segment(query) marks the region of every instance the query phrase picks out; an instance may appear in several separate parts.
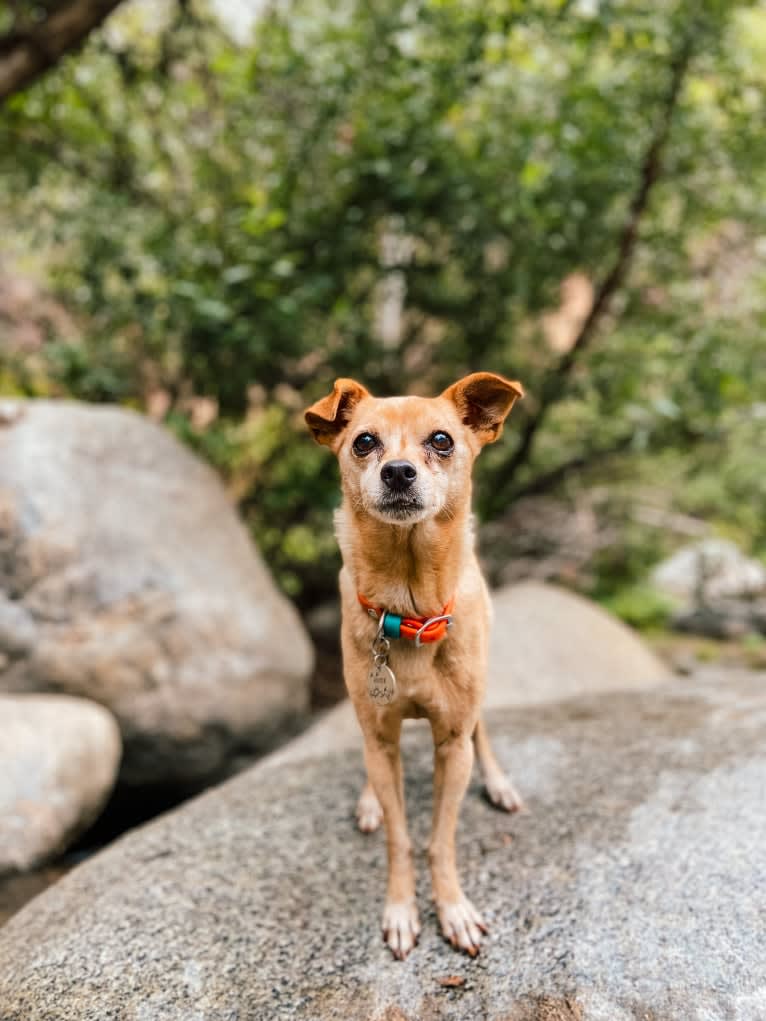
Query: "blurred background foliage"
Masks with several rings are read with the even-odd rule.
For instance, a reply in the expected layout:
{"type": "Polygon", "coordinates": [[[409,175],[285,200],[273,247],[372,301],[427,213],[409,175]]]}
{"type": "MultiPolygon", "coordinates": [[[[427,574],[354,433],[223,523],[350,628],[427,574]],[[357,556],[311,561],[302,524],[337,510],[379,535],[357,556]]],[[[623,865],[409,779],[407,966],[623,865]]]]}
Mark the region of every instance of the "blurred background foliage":
{"type": "Polygon", "coordinates": [[[246,39],[199,0],[184,3],[124,4],[82,49],[6,102],[0,113],[0,259],[35,281],[36,330],[19,331],[0,305],[0,378],[4,392],[126,403],[164,421],[220,470],[280,584],[305,610],[334,593],[338,560],[330,522],[339,491],[336,468],[304,431],[301,411],[342,375],[358,376],[375,394],[434,394],[467,371],[487,368],[524,381],[527,391],[500,443],[484,452],[475,493],[484,553],[495,582],[514,570],[554,577],[603,598],[635,623],[652,624],[666,611],[641,587],[651,564],[686,537],[713,528],[761,557],[766,553],[766,6],[763,2],[595,0],[288,0],[264,6],[246,39]]]}

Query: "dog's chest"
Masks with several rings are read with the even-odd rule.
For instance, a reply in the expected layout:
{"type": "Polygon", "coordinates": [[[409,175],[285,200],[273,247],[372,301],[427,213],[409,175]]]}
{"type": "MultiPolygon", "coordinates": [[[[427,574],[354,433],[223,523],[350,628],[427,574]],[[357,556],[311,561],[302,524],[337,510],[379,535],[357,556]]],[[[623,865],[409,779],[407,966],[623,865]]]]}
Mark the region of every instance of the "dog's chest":
{"type": "Polygon", "coordinates": [[[438,693],[438,678],[434,663],[434,655],[431,649],[400,644],[394,644],[391,649],[388,659],[388,664],[395,677],[396,697],[426,708],[431,705],[438,693]]]}

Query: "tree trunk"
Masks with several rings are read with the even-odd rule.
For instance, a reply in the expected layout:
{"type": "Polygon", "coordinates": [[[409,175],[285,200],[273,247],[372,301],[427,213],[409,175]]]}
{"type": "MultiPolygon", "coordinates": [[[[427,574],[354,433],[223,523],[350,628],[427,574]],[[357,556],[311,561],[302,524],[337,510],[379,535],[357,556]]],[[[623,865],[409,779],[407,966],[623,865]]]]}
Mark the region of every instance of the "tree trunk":
{"type": "Polygon", "coordinates": [[[583,323],[571,347],[560,359],[543,381],[538,398],[537,408],[527,420],[517,448],[505,469],[507,483],[513,479],[519,468],[530,460],[534,443],[538,433],[553,406],[566,395],[569,378],[579,358],[589,345],[630,267],[637,242],[640,224],[647,209],[652,191],[661,174],[661,158],[670,130],[672,120],[693,53],[693,39],[690,32],[682,42],[671,63],[670,81],[655,131],[651,138],[640,168],[637,187],[632,199],[626,221],[621,232],[613,264],[597,289],[591,311],[583,323]]]}
{"type": "Polygon", "coordinates": [[[42,22],[25,26],[19,25],[0,38],[0,104],[16,92],[24,88],[57,63],[60,58],[83,42],[89,33],[101,23],[111,11],[117,7],[122,0],[67,0],[53,9],[42,22]]]}

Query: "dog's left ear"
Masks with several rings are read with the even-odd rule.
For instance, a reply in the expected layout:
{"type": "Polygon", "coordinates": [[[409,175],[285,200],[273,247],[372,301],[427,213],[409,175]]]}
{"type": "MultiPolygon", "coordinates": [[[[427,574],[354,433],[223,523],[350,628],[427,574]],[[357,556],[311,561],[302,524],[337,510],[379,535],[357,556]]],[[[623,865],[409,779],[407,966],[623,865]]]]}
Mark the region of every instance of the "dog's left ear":
{"type": "Polygon", "coordinates": [[[332,393],[318,401],[306,410],[304,417],[308,426],[318,443],[335,448],[336,443],[346,426],[357,403],[370,395],[364,386],[354,380],[346,378],[340,378],[335,381],[332,393]]]}
{"type": "Polygon", "coordinates": [[[463,423],[474,432],[482,445],[496,441],[501,434],[504,421],[516,400],[524,396],[523,386],[518,381],[510,381],[499,375],[487,372],[480,372],[466,376],[445,390],[441,396],[451,400],[455,405],[463,423]]]}

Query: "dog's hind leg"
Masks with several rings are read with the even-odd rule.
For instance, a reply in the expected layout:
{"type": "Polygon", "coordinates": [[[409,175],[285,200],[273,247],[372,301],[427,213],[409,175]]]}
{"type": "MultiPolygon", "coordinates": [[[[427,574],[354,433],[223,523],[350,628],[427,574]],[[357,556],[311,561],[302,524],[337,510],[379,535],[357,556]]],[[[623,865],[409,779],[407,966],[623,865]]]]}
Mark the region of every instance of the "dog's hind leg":
{"type": "Polygon", "coordinates": [[[378,829],[383,819],[383,809],[368,778],[356,805],[356,817],[359,830],[365,833],[371,833],[378,829]]]}
{"type": "Polygon", "coordinates": [[[473,740],[476,753],[480,766],[487,796],[492,804],[499,809],[509,812],[518,811],[524,809],[524,802],[512,783],[498,763],[492,748],[484,721],[480,717],[473,734],[473,740]]]}

